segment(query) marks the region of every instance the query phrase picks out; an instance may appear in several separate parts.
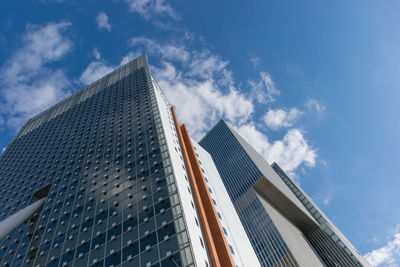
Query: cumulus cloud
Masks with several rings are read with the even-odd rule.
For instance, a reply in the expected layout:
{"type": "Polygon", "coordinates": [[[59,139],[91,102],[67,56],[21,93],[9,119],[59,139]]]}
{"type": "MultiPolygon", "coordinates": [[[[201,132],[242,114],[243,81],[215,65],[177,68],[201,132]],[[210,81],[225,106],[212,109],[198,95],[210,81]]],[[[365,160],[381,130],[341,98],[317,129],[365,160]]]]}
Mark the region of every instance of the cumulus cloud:
{"type": "Polygon", "coordinates": [[[143,16],[147,20],[153,19],[159,17],[166,17],[171,18],[176,20],[180,17],[173,8],[163,0],[124,0],[128,5],[131,12],[137,13],[143,16]]]}
{"type": "Polygon", "coordinates": [[[246,121],[253,112],[254,107],[250,99],[249,99],[235,87],[231,73],[227,68],[228,62],[206,50],[198,51],[191,50],[181,45],[169,44],[160,44],[147,38],[141,37],[137,38],[131,38],[130,45],[154,57],[158,58],[160,63],[152,67],[154,73],[160,86],[171,103],[176,105],[179,119],[187,124],[193,136],[197,139],[200,137],[221,118],[223,117],[231,121],[246,121]]]}
{"type": "Polygon", "coordinates": [[[400,266],[400,225],[398,225],[391,238],[387,244],[380,248],[372,251],[368,253],[364,256],[369,263],[374,267],[381,266],[389,266],[393,267],[400,266]]]}
{"type": "MultiPolygon", "coordinates": [[[[179,79],[173,80],[163,78],[158,81],[161,87],[166,94],[169,100],[177,106],[178,114],[180,119],[187,124],[197,139],[201,136],[214,124],[222,117],[226,117],[229,121],[242,120],[246,120],[253,110],[253,104],[248,100],[233,87],[226,92],[221,91],[214,80],[202,80],[198,81],[190,79],[179,79]]],[[[162,74],[167,74],[183,75],[179,73],[173,67],[168,66],[166,71],[162,74]]],[[[172,75],[168,77],[174,77],[172,75]]]]}
{"type": "Polygon", "coordinates": [[[269,74],[265,72],[262,72],[260,73],[261,79],[265,87],[267,92],[266,93],[267,97],[270,101],[274,101],[275,100],[274,97],[280,94],[280,91],[276,89],[274,82],[273,82],[271,77],[270,74],[269,74]]]}
{"type": "Polygon", "coordinates": [[[252,122],[236,127],[239,134],[262,155],[269,163],[276,162],[286,171],[291,175],[294,175],[294,171],[302,164],[309,166],[314,166],[316,157],[317,157],[316,151],[309,146],[302,132],[298,129],[291,129],[284,135],[283,139],[270,142],[267,136],[258,130],[253,122],[252,122]]]}
{"type": "Polygon", "coordinates": [[[108,66],[105,62],[101,61],[92,61],[88,66],[81,75],[80,77],[80,81],[84,84],[86,85],[91,83],[101,78],[115,69],[116,68],[112,66],[108,66]]]}
{"type": "MultiPolygon", "coordinates": [[[[183,45],[169,43],[163,44],[144,37],[136,37],[129,40],[129,44],[133,50],[123,57],[119,65],[124,64],[138,55],[144,52],[150,57],[150,63],[156,63],[150,67],[153,74],[171,104],[175,105],[181,123],[186,123],[192,136],[198,140],[213,126],[222,118],[229,122],[233,127],[271,163],[276,162],[291,174],[301,165],[314,166],[317,152],[308,145],[303,132],[297,129],[290,129],[281,139],[270,142],[265,134],[256,128],[253,117],[256,105],[252,96],[241,91],[240,87],[236,86],[229,67],[229,62],[205,49],[198,51],[190,49],[183,45]]],[[[119,66],[107,64],[100,54],[98,50],[94,50],[95,60],[91,62],[81,75],[80,80],[86,84],[91,83],[119,66]]],[[[294,109],[288,111],[283,125],[287,127],[300,115],[300,111],[294,109]]],[[[269,87],[273,86],[272,80],[264,73],[263,77],[269,87]]]]}
{"type": "Polygon", "coordinates": [[[101,55],[97,47],[96,46],[93,50],[93,56],[94,56],[96,60],[100,60],[101,59],[101,55]]]}
{"type": "Polygon", "coordinates": [[[151,39],[143,37],[134,37],[129,40],[128,43],[131,47],[139,47],[142,51],[147,53],[160,59],[163,61],[175,61],[179,62],[184,63],[188,62],[190,55],[190,51],[185,47],[181,45],[169,44],[160,44],[151,39]]]}
{"type": "Polygon", "coordinates": [[[106,13],[105,12],[101,12],[97,15],[96,19],[97,25],[99,29],[105,29],[110,32],[112,27],[108,20],[109,19],[106,13]]]}
{"type": "Polygon", "coordinates": [[[85,85],[87,85],[101,78],[112,71],[119,66],[108,66],[105,61],[105,60],[102,59],[100,52],[96,46],[93,50],[93,55],[95,59],[96,60],[89,63],[89,64],[80,76],[79,81],[85,85]]]}
{"type": "Polygon", "coordinates": [[[324,198],[323,203],[325,205],[329,205],[332,199],[332,196],[333,195],[329,194],[324,198]]]}
{"type": "Polygon", "coordinates": [[[270,74],[266,72],[261,72],[259,73],[260,79],[256,82],[250,79],[249,82],[248,82],[251,88],[252,92],[252,96],[260,103],[272,102],[275,101],[276,96],[280,95],[280,91],[276,88],[275,84],[272,79],[270,74]]]}
{"type": "Polygon", "coordinates": [[[72,23],[66,22],[52,23],[44,25],[36,25],[28,24],[22,37],[22,46],[14,51],[5,63],[2,65],[0,73],[2,89],[1,92],[4,100],[1,106],[0,111],[8,127],[18,129],[26,120],[61,100],[69,94],[68,89],[70,84],[65,74],[62,70],[50,67],[52,63],[61,59],[72,49],[72,41],[64,34],[72,23]]]}
{"type": "Polygon", "coordinates": [[[250,56],[250,62],[254,65],[252,66],[257,67],[260,61],[260,58],[254,56],[250,56]]]}
{"type": "Polygon", "coordinates": [[[326,108],[325,105],[324,105],[315,99],[309,99],[306,104],[306,107],[311,110],[321,114],[322,113],[324,112],[326,108]]]}
{"type": "MultiPolygon", "coordinates": [[[[175,105],[180,121],[186,123],[194,139],[199,139],[219,120],[223,118],[227,121],[262,155],[271,163],[275,161],[287,171],[292,174],[301,165],[314,166],[317,152],[309,146],[302,131],[295,129],[291,129],[284,135],[282,140],[277,140],[270,142],[265,134],[256,128],[254,120],[254,112],[257,106],[253,95],[244,93],[235,84],[232,73],[229,69],[229,62],[223,59],[207,50],[195,51],[179,44],[161,44],[153,40],[143,37],[131,38],[129,44],[138,51],[145,52],[152,57],[157,58],[157,64],[151,67],[161,88],[165,93],[170,103],[175,105]]],[[[262,107],[267,102],[272,101],[279,93],[269,74],[261,71],[258,88],[263,89],[264,93],[262,107]]],[[[289,127],[297,118],[301,116],[302,112],[296,109],[291,109],[285,113],[285,117],[281,126],[289,127]]]]}
{"type": "Polygon", "coordinates": [[[127,63],[131,60],[135,58],[135,54],[132,52],[128,53],[127,55],[123,57],[119,64],[113,65],[114,64],[109,64],[101,57],[101,53],[96,46],[93,50],[93,55],[95,60],[89,63],[89,64],[80,76],[79,80],[82,84],[87,85],[101,78],[114,70],[119,67],[127,63]]]}
{"type": "Polygon", "coordinates": [[[263,119],[265,123],[269,128],[273,130],[277,130],[283,127],[289,127],[293,126],[293,123],[303,115],[303,112],[301,111],[296,108],[292,108],[288,111],[286,111],[282,109],[271,109],[264,115],[263,119]]]}
{"type": "Polygon", "coordinates": [[[120,63],[120,65],[123,65],[134,59],[134,58],[138,56],[139,55],[137,55],[133,52],[129,52],[128,54],[123,57],[120,63]]]}

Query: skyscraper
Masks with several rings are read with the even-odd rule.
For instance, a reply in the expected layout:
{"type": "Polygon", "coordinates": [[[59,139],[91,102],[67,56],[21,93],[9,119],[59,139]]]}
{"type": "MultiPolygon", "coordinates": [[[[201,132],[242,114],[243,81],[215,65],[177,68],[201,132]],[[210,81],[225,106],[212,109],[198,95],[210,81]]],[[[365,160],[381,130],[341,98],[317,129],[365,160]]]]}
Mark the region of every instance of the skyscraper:
{"type": "Polygon", "coordinates": [[[259,266],[258,261],[232,204],[227,203],[226,207],[217,207],[219,201],[230,201],[210,156],[203,150],[197,154],[184,124],[180,127],[174,111],[152,77],[145,55],[143,55],[116,70],[26,122],[7,148],[0,157],[0,262],[2,266],[209,266],[259,266]],[[218,192],[218,196],[213,196],[212,189],[218,192]]]}
{"type": "Polygon", "coordinates": [[[335,226],[300,188],[292,179],[288,177],[280,167],[275,163],[271,167],[262,156],[255,151],[247,142],[226,123],[222,119],[207,133],[199,143],[202,147],[210,153],[239,216],[259,259],[261,266],[370,266],[364,258],[335,226]]]}

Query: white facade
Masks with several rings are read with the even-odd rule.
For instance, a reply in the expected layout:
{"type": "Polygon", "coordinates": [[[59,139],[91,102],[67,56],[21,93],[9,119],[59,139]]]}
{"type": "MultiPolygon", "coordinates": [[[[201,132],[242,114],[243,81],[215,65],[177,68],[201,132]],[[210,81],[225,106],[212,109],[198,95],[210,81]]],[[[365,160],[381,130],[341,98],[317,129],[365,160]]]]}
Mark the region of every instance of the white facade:
{"type": "Polygon", "coordinates": [[[308,242],[306,238],[300,230],[286,218],[261,196],[258,196],[262,204],[267,211],[270,217],[295,258],[300,267],[321,267],[326,266],[321,260],[310,244],[308,242]]]}
{"type": "Polygon", "coordinates": [[[243,266],[254,267],[261,266],[249,240],[234,207],[226,190],[222,180],[210,155],[210,154],[194,141],[192,140],[193,145],[209,189],[220,221],[234,261],[237,266],[243,266]]]}
{"type": "Polygon", "coordinates": [[[161,121],[167,142],[166,142],[171,159],[171,163],[175,177],[177,189],[182,207],[191,246],[195,265],[200,267],[204,266],[207,267],[211,266],[206,246],[206,242],[200,226],[200,220],[195,207],[195,201],[193,197],[189,179],[187,173],[182,153],[171,110],[171,106],[153,79],[153,85],[160,114],[161,121]]]}

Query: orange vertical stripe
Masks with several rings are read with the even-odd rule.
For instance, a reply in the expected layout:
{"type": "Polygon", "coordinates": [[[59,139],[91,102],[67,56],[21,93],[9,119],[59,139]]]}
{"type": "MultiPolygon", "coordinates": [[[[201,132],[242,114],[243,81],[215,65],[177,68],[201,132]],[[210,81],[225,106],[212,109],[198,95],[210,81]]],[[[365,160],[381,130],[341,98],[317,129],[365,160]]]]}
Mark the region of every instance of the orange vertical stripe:
{"type": "Polygon", "coordinates": [[[219,220],[210,194],[194,150],[189,134],[185,125],[179,126],[174,107],[171,108],[178,135],[187,169],[187,170],[200,219],[210,258],[213,266],[220,266],[224,267],[235,266],[219,220]]]}

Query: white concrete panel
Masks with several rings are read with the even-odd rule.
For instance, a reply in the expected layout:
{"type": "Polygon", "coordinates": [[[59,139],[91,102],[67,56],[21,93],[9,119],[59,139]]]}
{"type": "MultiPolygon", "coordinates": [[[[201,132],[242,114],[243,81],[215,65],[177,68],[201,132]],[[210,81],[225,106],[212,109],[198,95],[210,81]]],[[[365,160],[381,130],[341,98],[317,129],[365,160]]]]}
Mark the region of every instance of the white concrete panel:
{"type": "Polygon", "coordinates": [[[0,222],[0,240],[1,240],[31,216],[44,204],[47,199],[47,197],[45,197],[20,210],[16,213],[10,216],[4,220],[0,222]]]}
{"type": "Polygon", "coordinates": [[[271,205],[262,197],[258,195],[259,198],[264,207],[267,211],[270,217],[273,221],[276,227],[296,260],[300,266],[309,267],[316,267],[325,266],[321,261],[316,253],[305,237],[300,230],[287,219],[283,216],[271,205]]]}
{"type": "Polygon", "coordinates": [[[260,266],[260,264],[235,209],[226,190],[222,180],[210,155],[210,154],[194,141],[192,141],[202,169],[207,180],[206,181],[208,186],[211,191],[211,195],[217,204],[215,206],[217,211],[221,216],[220,221],[227,233],[225,237],[228,243],[234,249],[234,254],[232,254],[234,261],[237,266],[244,266],[255,267],[260,266]]]}
{"type": "Polygon", "coordinates": [[[195,201],[191,192],[192,192],[179,142],[171,111],[171,107],[163,94],[154,81],[153,80],[153,85],[158,106],[160,113],[161,122],[163,127],[171,160],[171,162],[174,174],[183,212],[185,219],[190,242],[191,243],[194,259],[196,266],[206,266],[206,261],[211,266],[206,247],[206,242],[201,229],[196,223],[196,219],[199,223],[200,220],[196,210],[192,206],[192,202],[195,206],[195,201]],[[203,243],[204,247],[200,244],[203,243]]]}

